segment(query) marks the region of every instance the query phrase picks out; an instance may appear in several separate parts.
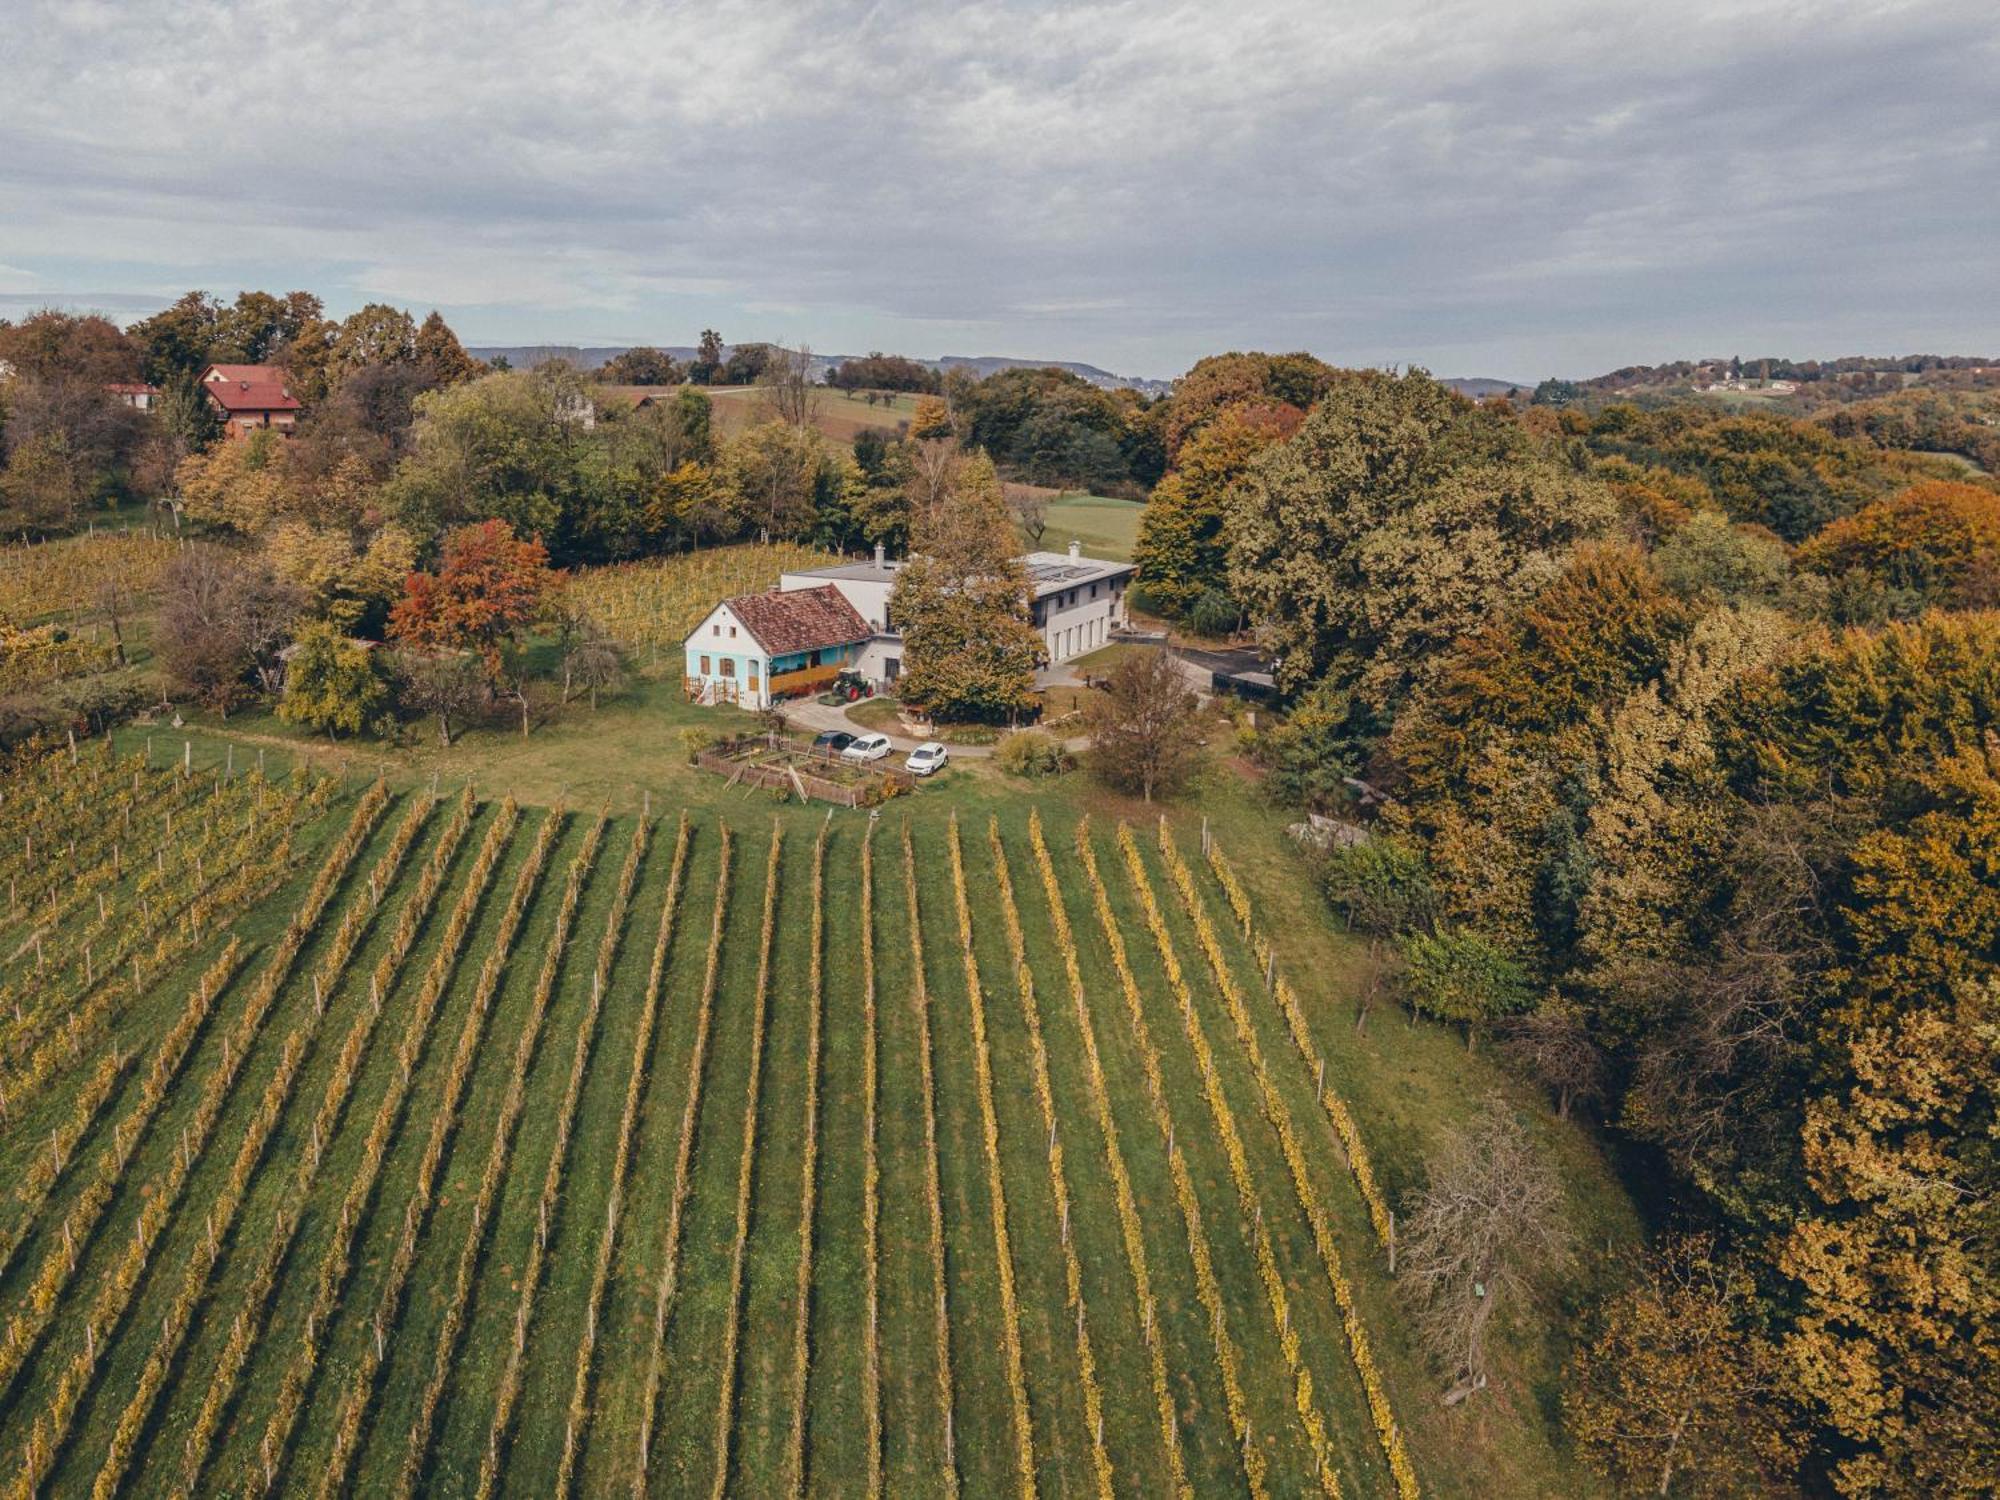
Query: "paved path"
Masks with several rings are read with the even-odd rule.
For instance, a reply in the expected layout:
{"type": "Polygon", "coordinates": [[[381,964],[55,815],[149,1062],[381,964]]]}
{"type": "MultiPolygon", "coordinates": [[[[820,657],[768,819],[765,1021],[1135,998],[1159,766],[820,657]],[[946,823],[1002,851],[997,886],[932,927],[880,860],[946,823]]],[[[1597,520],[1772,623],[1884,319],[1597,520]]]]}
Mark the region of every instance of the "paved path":
{"type": "MultiPolygon", "coordinates": [[[[859,735],[879,732],[888,733],[893,750],[905,754],[924,741],[897,732],[872,729],[851,719],[845,705],[824,705],[809,697],[780,702],[779,710],[787,722],[814,735],[829,731],[839,731],[859,735]]],[[[951,744],[947,747],[952,758],[982,758],[992,755],[992,746],[951,744]]]]}

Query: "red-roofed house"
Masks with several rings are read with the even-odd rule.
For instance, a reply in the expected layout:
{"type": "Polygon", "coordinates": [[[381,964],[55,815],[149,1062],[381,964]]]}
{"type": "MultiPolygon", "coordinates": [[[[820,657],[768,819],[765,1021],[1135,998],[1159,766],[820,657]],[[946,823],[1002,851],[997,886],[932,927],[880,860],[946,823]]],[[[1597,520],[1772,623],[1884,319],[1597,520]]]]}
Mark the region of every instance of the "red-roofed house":
{"type": "Polygon", "coordinates": [[[289,437],[302,406],[286,389],[284,370],[274,365],[209,365],[201,380],[202,387],[223,413],[227,435],[232,438],[243,437],[259,429],[274,429],[289,437]]]}
{"type": "Polygon", "coordinates": [[[768,708],[773,698],[812,691],[830,682],[857,657],[874,632],[839,589],[827,585],[738,596],[719,603],[685,640],[687,695],[704,703],[731,702],[752,709],[768,708]]]}

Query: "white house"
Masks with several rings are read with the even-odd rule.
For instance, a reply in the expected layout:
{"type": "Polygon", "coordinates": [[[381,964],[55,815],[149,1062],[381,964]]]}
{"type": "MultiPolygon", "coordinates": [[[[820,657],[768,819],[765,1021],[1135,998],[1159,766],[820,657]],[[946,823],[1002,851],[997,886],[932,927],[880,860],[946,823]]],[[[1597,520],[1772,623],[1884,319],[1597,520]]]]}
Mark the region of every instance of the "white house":
{"type": "MultiPolygon", "coordinates": [[[[1020,558],[1033,589],[1032,621],[1043,637],[1046,658],[1052,665],[1108,645],[1113,633],[1126,624],[1125,595],[1135,570],[1132,564],[1085,557],[1074,542],[1066,553],[1034,552],[1020,558]]],[[[874,683],[894,683],[901,673],[902,638],[889,614],[889,598],[903,561],[886,559],[879,545],[873,562],[805,569],[782,574],[779,590],[789,592],[833,587],[838,590],[873,632],[853,659],[853,669],[874,683]]]]}
{"type": "Polygon", "coordinates": [[[738,596],[719,603],[685,640],[685,689],[689,697],[704,703],[730,702],[754,709],[768,708],[774,696],[817,690],[854,662],[873,631],[836,587],[822,586],[738,596]]]}

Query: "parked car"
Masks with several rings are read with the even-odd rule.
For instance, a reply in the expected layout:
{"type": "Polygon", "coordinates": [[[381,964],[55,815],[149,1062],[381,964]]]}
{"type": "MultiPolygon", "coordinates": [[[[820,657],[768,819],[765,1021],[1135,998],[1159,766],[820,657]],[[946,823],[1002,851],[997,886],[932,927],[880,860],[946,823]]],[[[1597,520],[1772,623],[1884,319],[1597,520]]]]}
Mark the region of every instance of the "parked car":
{"type": "Polygon", "coordinates": [[[905,767],[911,774],[920,776],[929,775],[944,766],[949,758],[947,748],[942,742],[924,742],[908,754],[905,767]]]}
{"type": "Polygon", "coordinates": [[[817,753],[828,755],[836,755],[841,753],[854,743],[856,736],[844,731],[830,730],[818,734],[812,742],[812,749],[817,753]]]}
{"type": "Polygon", "coordinates": [[[889,756],[892,748],[889,737],[885,734],[873,733],[856,737],[840,751],[842,758],[859,762],[873,761],[889,756]]]}

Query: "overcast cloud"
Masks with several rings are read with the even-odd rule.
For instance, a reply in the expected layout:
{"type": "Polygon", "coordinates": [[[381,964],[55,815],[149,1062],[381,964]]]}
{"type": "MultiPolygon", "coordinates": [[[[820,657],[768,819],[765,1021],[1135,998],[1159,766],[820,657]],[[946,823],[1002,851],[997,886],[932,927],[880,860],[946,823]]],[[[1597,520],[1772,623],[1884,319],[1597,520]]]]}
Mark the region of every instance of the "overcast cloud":
{"type": "Polygon", "coordinates": [[[1699,354],[2000,353],[2000,12],[1992,0],[1375,3],[805,4],[249,0],[0,0],[0,315],[50,303],[138,316],[190,287],[318,290],[339,313],[372,299],[443,311],[469,342],[691,342],[702,327],[845,352],[1000,354],[1088,360],[1122,372],[1168,376],[1215,349],[1304,347],[1343,364],[1421,363],[1440,373],[1526,379],[1699,354]]]}

